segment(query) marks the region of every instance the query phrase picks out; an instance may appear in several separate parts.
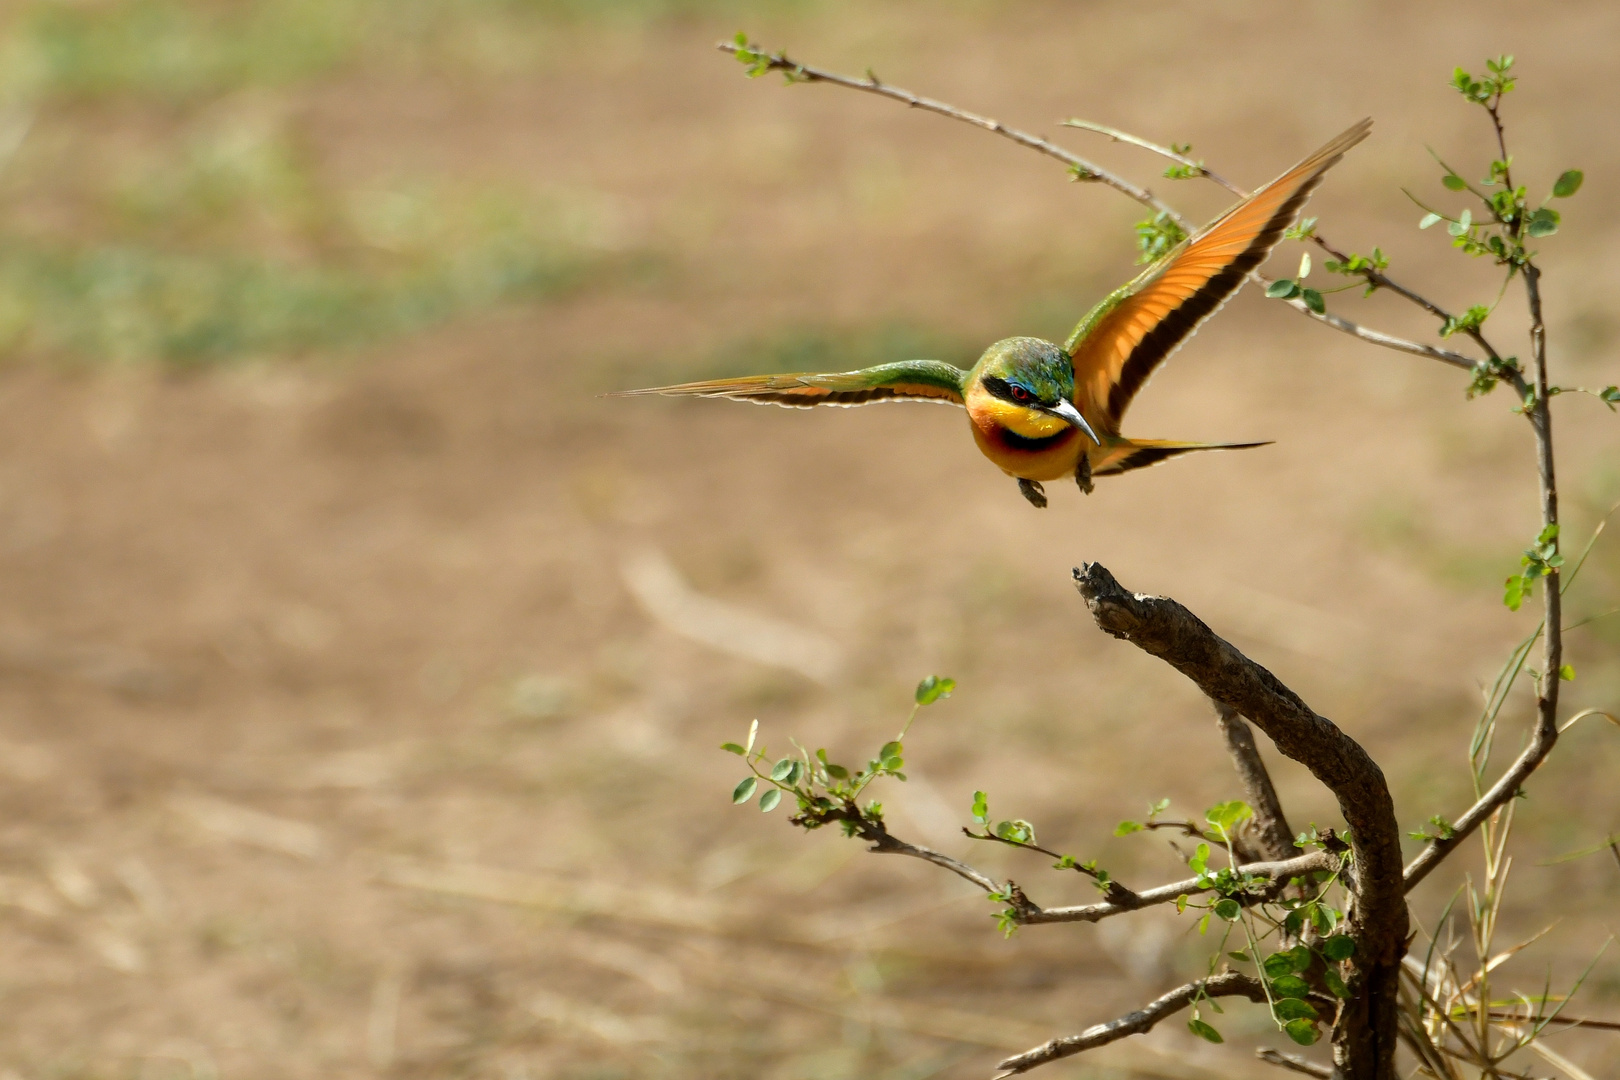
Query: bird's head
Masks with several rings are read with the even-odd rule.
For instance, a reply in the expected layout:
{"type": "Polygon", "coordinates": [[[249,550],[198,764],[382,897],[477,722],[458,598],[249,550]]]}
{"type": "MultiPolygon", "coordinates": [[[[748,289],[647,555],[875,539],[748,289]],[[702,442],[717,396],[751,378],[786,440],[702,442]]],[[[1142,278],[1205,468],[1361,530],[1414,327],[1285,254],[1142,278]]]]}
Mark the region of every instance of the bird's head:
{"type": "Polygon", "coordinates": [[[1074,389],[1073,365],[1069,356],[1057,345],[1037,338],[1015,337],[996,342],[985,351],[970,374],[966,403],[977,424],[1005,428],[1025,438],[1046,438],[1076,427],[1097,444],[1101,441],[1073,403],[1074,389]]]}

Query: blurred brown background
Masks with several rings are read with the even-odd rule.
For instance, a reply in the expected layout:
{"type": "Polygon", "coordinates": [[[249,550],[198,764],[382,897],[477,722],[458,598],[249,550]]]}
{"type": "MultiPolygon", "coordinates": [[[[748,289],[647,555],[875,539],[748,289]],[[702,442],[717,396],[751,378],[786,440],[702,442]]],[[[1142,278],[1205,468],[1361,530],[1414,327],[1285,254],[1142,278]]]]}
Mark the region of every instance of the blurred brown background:
{"type": "MultiPolygon", "coordinates": [[[[1572,165],[1589,178],[1543,251],[1558,380],[1595,387],[1615,381],[1620,8],[1489,3],[1315,5],[631,0],[34,0],[4,4],[0,57],[0,800],[0,1077],[880,1078],[982,1077],[1001,1053],[1104,1019],[1200,972],[1211,945],[1172,912],[998,937],[986,902],[962,881],[728,804],[738,762],[715,749],[757,717],[773,748],[794,737],[854,759],[893,734],[923,674],[956,676],[956,696],[924,713],[908,741],[910,782],[883,794],[897,832],[1017,876],[1045,903],[1086,899],[1085,883],[959,837],[972,790],[1134,885],[1174,879],[1181,864],[1160,839],[1111,833],[1160,795],[1186,814],[1238,793],[1203,702],[1175,673],[1097,632],[1066,581],[1070,565],[1096,558],[1131,587],[1176,595],[1370,747],[1395,785],[1403,826],[1461,810],[1479,687],[1534,620],[1501,607],[1499,585],[1536,529],[1531,444],[1505,393],[1467,403],[1459,373],[1336,336],[1247,290],[1161,373],[1130,414],[1138,435],[1278,441],[1263,450],[1183,460],[1032,510],[972,446],[960,412],[912,407],[814,413],[598,397],[607,389],[761,369],[843,368],[921,354],[966,363],[995,337],[1056,336],[1132,270],[1134,205],[982,132],[831,88],[750,81],[712,45],[740,28],[805,60],[882,78],[1052,135],[1163,190],[1197,218],[1225,204],[1213,186],[1157,179],[1162,163],[1056,124],[1071,114],[1184,143],[1238,183],[1258,184],[1366,113],[1376,133],[1332,173],[1310,210],[1339,245],[1390,252],[1395,272],[1457,309],[1495,296],[1494,271],[1451,252],[1399,189],[1446,202],[1425,144],[1473,176],[1488,161],[1485,120],[1446,86],[1452,66],[1513,51],[1523,83],[1508,103],[1519,172],[1538,195],[1572,165]],[[796,628],[786,666],[768,666],[698,642],[718,605],[796,628]]],[[[1620,869],[1607,855],[1543,865],[1620,829],[1620,733],[1599,723],[1576,728],[1531,785],[1508,916],[1516,933],[1560,921],[1503,983],[1539,993],[1547,963],[1566,984],[1615,926],[1620,869]]],[[[1237,1005],[1219,1020],[1231,1046],[1210,1051],[1176,1023],[1047,1075],[1215,1078],[1254,1075],[1250,1046],[1279,1039],[1259,1010],[1237,1005]]],[[[1568,536],[1581,540],[1620,492],[1617,418],[1590,397],[1557,401],[1568,536]]],[[[1619,617],[1572,632],[1569,709],[1620,698],[1619,617]]],[[[1620,606],[1620,543],[1605,539],[1572,598],[1575,619],[1620,606]]],[[[1415,337],[1435,329],[1408,309],[1349,291],[1333,307],[1415,337]]],[[[1276,765],[1294,824],[1338,820],[1307,775],[1276,765]]],[[[1620,1017],[1620,959],[1596,966],[1578,1011],[1620,1017]]],[[[1560,1036],[1559,1048],[1597,1077],[1619,1077],[1617,1043],[1560,1036]]],[[[1430,927],[1473,851],[1424,886],[1415,913],[1430,927]]],[[[1513,291],[1490,328],[1518,351],[1523,323],[1513,291]]],[[[1514,748],[1530,698],[1519,691],[1501,745],[1514,748]]]]}

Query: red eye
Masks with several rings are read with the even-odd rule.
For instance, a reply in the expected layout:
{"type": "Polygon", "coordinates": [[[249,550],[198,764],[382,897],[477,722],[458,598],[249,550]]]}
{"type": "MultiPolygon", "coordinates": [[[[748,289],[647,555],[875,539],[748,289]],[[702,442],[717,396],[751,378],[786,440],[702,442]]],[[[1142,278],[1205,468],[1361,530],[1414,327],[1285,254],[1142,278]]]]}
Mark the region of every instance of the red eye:
{"type": "Polygon", "coordinates": [[[1021,403],[1028,402],[1031,398],[1030,392],[1020,386],[1013,386],[1011,389],[1011,395],[1015,401],[1021,403]]]}

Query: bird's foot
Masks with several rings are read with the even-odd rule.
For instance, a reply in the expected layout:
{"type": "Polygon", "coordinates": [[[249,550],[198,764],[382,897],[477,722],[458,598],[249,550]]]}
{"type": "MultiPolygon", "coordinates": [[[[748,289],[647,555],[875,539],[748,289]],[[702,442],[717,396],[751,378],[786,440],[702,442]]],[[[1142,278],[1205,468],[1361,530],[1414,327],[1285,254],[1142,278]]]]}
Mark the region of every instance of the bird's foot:
{"type": "Polygon", "coordinates": [[[1023,478],[1018,478],[1018,486],[1021,493],[1035,508],[1047,508],[1048,500],[1044,493],[1044,489],[1040,482],[1023,478]]]}
{"type": "Polygon", "coordinates": [[[1088,455],[1082,453],[1076,468],[1075,477],[1078,486],[1083,493],[1088,495],[1092,493],[1094,489],[1091,470],[1091,465],[1088,455]]]}

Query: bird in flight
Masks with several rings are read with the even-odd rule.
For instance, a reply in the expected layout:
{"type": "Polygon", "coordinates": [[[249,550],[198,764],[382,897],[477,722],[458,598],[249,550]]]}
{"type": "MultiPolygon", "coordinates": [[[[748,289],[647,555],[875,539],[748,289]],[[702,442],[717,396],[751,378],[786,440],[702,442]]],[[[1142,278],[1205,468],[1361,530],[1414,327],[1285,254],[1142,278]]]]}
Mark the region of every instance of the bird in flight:
{"type": "Polygon", "coordinates": [[[1094,477],[1116,475],[1192,451],[1254,447],[1265,443],[1211,443],[1129,438],[1120,433],[1123,413],[1159,365],[1231,297],[1278,243],[1326,171],[1370,132],[1371,119],[1359,122],[1235,206],[1091,309],[1062,345],[1031,337],[1011,337],[992,344],[969,371],[937,360],[908,360],[846,372],[747,376],[626,391],[620,394],[715,397],[800,408],[827,405],[847,407],[892,400],[932,401],[964,406],[981,453],[1017,481],[1022,495],[1038,509],[1048,505],[1042,482],[1071,478],[1088,494],[1094,477]]]}

